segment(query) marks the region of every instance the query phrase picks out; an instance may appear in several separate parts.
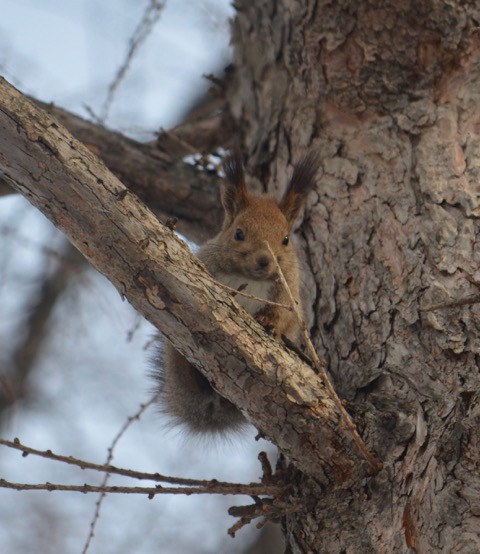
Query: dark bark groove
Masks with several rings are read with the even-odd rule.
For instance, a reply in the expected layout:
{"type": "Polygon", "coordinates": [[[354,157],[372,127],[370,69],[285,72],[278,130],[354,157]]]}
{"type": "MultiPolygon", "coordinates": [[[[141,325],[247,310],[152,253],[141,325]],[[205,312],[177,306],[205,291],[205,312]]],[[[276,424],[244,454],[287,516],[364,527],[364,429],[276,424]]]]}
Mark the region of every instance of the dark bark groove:
{"type": "Polygon", "coordinates": [[[478,289],[468,276],[480,279],[478,240],[480,144],[480,50],[476,30],[480,16],[477,2],[289,2],[241,0],[234,26],[236,78],[227,95],[231,112],[238,122],[253,173],[269,188],[284,190],[288,165],[304,148],[317,149],[323,158],[323,175],[316,194],[311,196],[303,228],[306,272],[315,342],[321,355],[325,356],[338,391],[349,401],[370,447],[386,462],[384,472],[348,491],[321,490],[307,478],[300,481],[299,490],[310,510],[290,516],[284,524],[292,552],[479,552],[480,548],[478,445],[480,378],[477,359],[480,352],[478,303],[425,313],[421,308],[477,293],[478,289]]]}
{"type": "MultiPolygon", "coordinates": [[[[209,151],[204,149],[220,143],[224,146],[230,142],[230,132],[219,116],[214,117],[181,125],[170,132],[162,132],[156,142],[143,144],[97,124],[89,122],[54,105],[36,102],[40,106],[50,113],[64,125],[76,139],[80,141],[104,162],[107,167],[115,174],[130,191],[134,193],[155,213],[164,220],[170,217],[178,218],[177,229],[193,240],[199,242],[213,235],[221,223],[222,213],[219,200],[219,180],[215,173],[201,169],[201,163],[197,166],[185,164],[183,160],[185,156],[197,153],[203,154],[209,151]]],[[[0,195],[10,194],[15,191],[0,177],[0,195]]]]}

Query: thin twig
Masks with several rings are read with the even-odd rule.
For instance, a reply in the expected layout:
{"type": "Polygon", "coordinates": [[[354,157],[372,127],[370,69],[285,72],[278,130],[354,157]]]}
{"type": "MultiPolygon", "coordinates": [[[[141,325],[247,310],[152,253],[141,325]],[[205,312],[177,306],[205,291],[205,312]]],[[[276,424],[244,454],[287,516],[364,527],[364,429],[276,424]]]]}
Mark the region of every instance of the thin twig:
{"type": "Polygon", "coordinates": [[[15,449],[22,451],[24,457],[30,454],[76,466],[82,469],[90,469],[104,473],[120,475],[140,480],[150,480],[156,482],[164,482],[177,485],[198,486],[204,486],[209,481],[204,481],[191,479],[187,479],[165,476],[158,473],[147,473],[121,468],[107,464],[97,464],[69,456],[64,456],[56,454],[50,450],[41,451],[30,447],[21,443],[17,438],[12,441],[0,438],[0,444],[15,449]]]}
{"type": "MultiPolygon", "coordinates": [[[[211,480],[204,480],[188,479],[164,476],[157,473],[147,473],[124,469],[109,465],[101,465],[78,459],[71,457],[61,456],[54,453],[50,450],[43,451],[37,450],[23,444],[17,439],[10,441],[4,439],[0,439],[0,444],[21,451],[25,457],[30,454],[57,461],[78,466],[83,469],[90,469],[103,472],[110,474],[116,474],[141,480],[159,481],[180,486],[169,488],[157,485],[155,489],[161,489],[162,491],[179,490],[192,490],[203,489],[223,494],[272,495],[284,492],[286,487],[282,484],[234,483],[211,480]]],[[[135,490],[150,490],[150,488],[134,487],[135,490]]],[[[105,488],[106,492],[110,492],[109,488],[102,484],[100,488],[105,488]]]]}
{"type": "MultiPolygon", "coordinates": [[[[142,472],[121,468],[114,466],[97,464],[69,456],[64,456],[56,454],[50,450],[43,451],[35,449],[23,444],[17,439],[10,441],[0,438],[0,444],[20,451],[22,452],[24,457],[28,455],[34,455],[72,465],[85,469],[89,469],[106,473],[119,475],[140,480],[147,480],[157,482],[162,482],[177,485],[188,486],[209,487],[215,485],[219,485],[223,487],[243,487],[247,484],[225,482],[214,480],[199,480],[165,476],[158,473],[152,473],[142,472]]],[[[256,483],[252,483],[249,485],[256,486],[256,483]]]]}
{"type": "Polygon", "coordinates": [[[233,297],[238,295],[250,299],[258,301],[264,304],[273,306],[283,308],[289,311],[292,311],[292,307],[289,305],[272,301],[266,299],[260,298],[256,296],[228,286],[220,282],[213,279],[214,282],[227,291],[232,293],[233,297]]]}
{"type": "Polygon", "coordinates": [[[267,453],[263,451],[259,453],[258,458],[261,464],[262,468],[262,483],[271,483],[273,479],[273,471],[267,453]]]}
{"type": "MultiPolygon", "coordinates": [[[[262,298],[256,296],[237,289],[229,286],[217,280],[211,275],[210,276],[214,283],[225,290],[231,293],[233,297],[237,296],[241,296],[253,300],[258,301],[264,304],[285,309],[289,311],[294,311],[291,305],[276,302],[262,298]]],[[[192,271],[183,271],[191,276],[196,274],[192,271]]]]}
{"type": "Polygon", "coordinates": [[[69,485],[49,483],[40,484],[18,483],[11,482],[4,479],[0,479],[0,488],[6,488],[21,491],[32,490],[63,491],[87,493],[115,494],[144,494],[151,498],[158,494],[183,494],[187,495],[196,494],[244,495],[270,495],[277,494],[284,491],[285,487],[257,485],[242,485],[239,487],[225,487],[214,484],[208,487],[163,487],[159,485],[152,487],[105,486],[99,486],[86,484],[80,485],[69,485]]]}
{"type": "Polygon", "coordinates": [[[164,0],[151,0],[149,5],[145,11],[140,22],[134,31],[132,36],[129,41],[129,46],[125,60],[119,68],[113,81],[110,85],[108,91],[102,110],[101,122],[105,123],[109,113],[116,91],[125,77],[130,67],[132,60],[140,47],[152,31],[159,18],[165,3],[164,0]]]}
{"type": "MultiPolygon", "coordinates": [[[[149,401],[141,405],[140,408],[133,416],[129,416],[124,424],[114,438],[108,450],[107,459],[105,465],[110,465],[113,458],[113,453],[116,445],[132,423],[138,420],[148,407],[152,405],[157,400],[158,394],[156,394],[151,397],[149,401]]],[[[83,549],[82,554],[86,554],[87,553],[95,532],[96,525],[98,521],[102,504],[107,493],[102,492],[96,503],[94,514],[90,524],[90,530],[83,549]]],[[[104,476],[100,487],[106,487],[109,479],[112,472],[107,471],[104,476]]]]}
{"type": "Polygon", "coordinates": [[[321,361],[317,354],[308,332],[307,327],[301,312],[299,303],[294,297],[274,253],[266,240],[265,243],[276,265],[281,282],[288,295],[295,314],[298,320],[300,327],[315,368],[318,370],[328,392],[335,404],[345,425],[350,432],[357,447],[362,455],[374,470],[380,470],[382,465],[368,449],[359,434],[353,421],[348,413],[345,409],[342,402],[331,383],[326,371],[325,362],[321,361]]]}
{"type": "MultiPolygon", "coordinates": [[[[248,506],[234,506],[228,509],[228,514],[234,516],[241,518],[228,530],[228,534],[234,537],[236,532],[244,526],[251,523],[252,519],[259,517],[264,518],[255,527],[260,528],[269,520],[277,521],[284,515],[298,510],[303,505],[289,495],[285,494],[290,488],[285,488],[282,492],[276,493],[273,497],[261,498],[257,495],[250,495],[256,504],[248,506]]],[[[278,464],[274,474],[266,452],[260,452],[258,458],[261,464],[263,474],[261,482],[265,484],[275,484],[279,485],[284,483],[284,469],[282,463],[278,464]]]]}
{"type": "Polygon", "coordinates": [[[234,537],[236,532],[256,518],[263,518],[261,522],[255,526],[260,529],[267,521],[277,521],[286,515],[304,510],[305,506],[300,502],[293,501],[286,502],[277,497],[275,498],[266,498],[264,499],[254,498],[255,504],[231,507],[228,511],[229,515],[241,518],[227,531],[230,536],[234,537]]]}

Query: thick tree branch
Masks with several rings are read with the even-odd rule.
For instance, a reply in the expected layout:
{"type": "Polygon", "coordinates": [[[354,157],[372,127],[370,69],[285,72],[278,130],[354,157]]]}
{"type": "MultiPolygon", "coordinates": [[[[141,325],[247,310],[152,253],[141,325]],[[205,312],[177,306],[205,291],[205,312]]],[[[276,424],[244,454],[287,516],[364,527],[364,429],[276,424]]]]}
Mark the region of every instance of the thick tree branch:
{"type": "Polygon", "coordinates": [[[320,379],[309,365],[264,332],[209,275],[203,266],[171,230],[160,225],[151,212],[115,178],[92,153],[72,137],[60,123],[30,102],[5,81],[0,80],[0,174],[6,182],[24,195],[59,227],[96,268],[109,278],[123,296],[170,339],[174,346],[212,382],[220,393],[236,404],[267,437],[275,443],[301,469],[324,483],[339,483],[347,487],[366,473],[369,465],[358,451],[342,421],[339,410],[320,379]]]}
{"type": "MultiPolygon", "coordinates": [[[[122,182],[126,187],[142,199],[152,211],[158,215],[176,217],[180,220],[178,226],[179,230],[193,239],[202,240],[216,229],[221,218],[218,199],[218,178],[213,174],[184,163],[183,157],[191,154],[197,149],[193,146],[190,150],[177,142],[183,142],[181,128],[172,131],[179,140],[172,142],[172,134],[163,133],[155,143],[142,144],[121,134],[84,120],[60,108],[53,106],[45,106],[75,137],[82,142],[94,153],[99,156],[106,165],[122,182]]],[[[204,132],[203,126],[199,127],[197,140],[201,143],[204,132]]],[[[217,118],[215,126],[220,127],[220,122],[217,118]]],[[[190,129],[189,135],[190,139],[194,133],[190,129]]]]}
{"type": "MultiPolygon", "coordinates": [[[[197,167],[183,163],[182,157],[197,152],[204,153],[219,144],[229,143],[230,132],[228,125],[223,124],[221,116],[217,115],[180,125],[169,132],[162,132],[155,143],[142,144],[119,133],[83,119],[51,104],[47,104],[34,100],[37,104],[53,115],[79,140],[101,159],[126,187],[140,197],[153,212],[166,218],[173,216],[179,219],[178,229],[193,240],[201,241],[218,227],[221,217],[221,211],[218,199],[218,179],[215,174],[205,171],[199,171],[197,167]]],[[[12,189],[0,175],[0,196],[11,193],[12,189]]]]}

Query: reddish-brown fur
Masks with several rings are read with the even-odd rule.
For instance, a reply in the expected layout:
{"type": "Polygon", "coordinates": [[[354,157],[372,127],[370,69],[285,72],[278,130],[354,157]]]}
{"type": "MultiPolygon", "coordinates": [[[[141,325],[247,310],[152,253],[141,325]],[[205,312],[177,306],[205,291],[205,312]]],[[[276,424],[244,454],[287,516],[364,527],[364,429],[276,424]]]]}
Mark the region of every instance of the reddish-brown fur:
{"type": "MultiPolygon", "coordinates": [[[[260,298],[289,305],[289,297],[278,278],[277,266],[267,245],[268,244],[285,277],[294,298],[300,303],[299,277],[296,253],[288,236],[308,193],[314,185],[319,162],[316,156],[308,155],[295,168],[289,185],[280,203],[270,198],[250,194],[247,190],[242,166],[238,156],[229,156],[223,165],[227,178],[222,189],[222,202],[225,212],[223,227],[219,234],[200,248],[199,257],[216,279],[234,288],[247,285],[244,291],[260,298]]],[[[162,409],[173,418],[174,423],[185,424],[190,431],[199,433],[220,432],[241,426],[244,422],[243,416],[231,403],[218,395],[204,377],[166,341],[164,347],[163,371],[160,376],[162,409]]],[[[278,338],[284,335],[295,342],[298,332],[298,323],[293,312],[280,307],[273,306],[237,295],[236,300],[270,332],[278,338]]]]}

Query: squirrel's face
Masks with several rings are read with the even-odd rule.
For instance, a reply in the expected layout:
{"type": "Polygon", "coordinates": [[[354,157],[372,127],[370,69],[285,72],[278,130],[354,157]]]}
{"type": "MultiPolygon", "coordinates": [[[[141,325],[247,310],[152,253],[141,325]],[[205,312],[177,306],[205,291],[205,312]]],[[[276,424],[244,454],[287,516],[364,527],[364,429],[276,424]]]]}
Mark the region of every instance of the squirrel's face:
{"type": "Polygon", "coordinates": [[[228,222],[220,234],[219,241],[228,253],[231,266],[230,270],[258,280],[273,280],[277,274],[277,268],[274,257],[284,272],[286,262],[291,260],[293,252],[289,236],[289,226],[286,218],[275,201],[264,197],[249,196],[247,204],[241,212],[228,222]]]}
{"type": "Polygon", "coordinates": [[[223,228],[215,240],[217,260],[217,266],[222,268],[225,272],[239,273],[251,278],[261,280],[273,280],[277,273],[277,261],[284,274],[289,274],[296,259],[288,234],[300,211],[307,195],[314,185],[317,171],[320,163],[316,154],[310,153],[295,165],[290,181],[282,198],[278,204],[271,198],[251,195],[247,190],[243,168],[239,153],[235,152],[225,159],[223,165],[226,177],[221,190],[221,198],[225,213],[223,228]]]}

